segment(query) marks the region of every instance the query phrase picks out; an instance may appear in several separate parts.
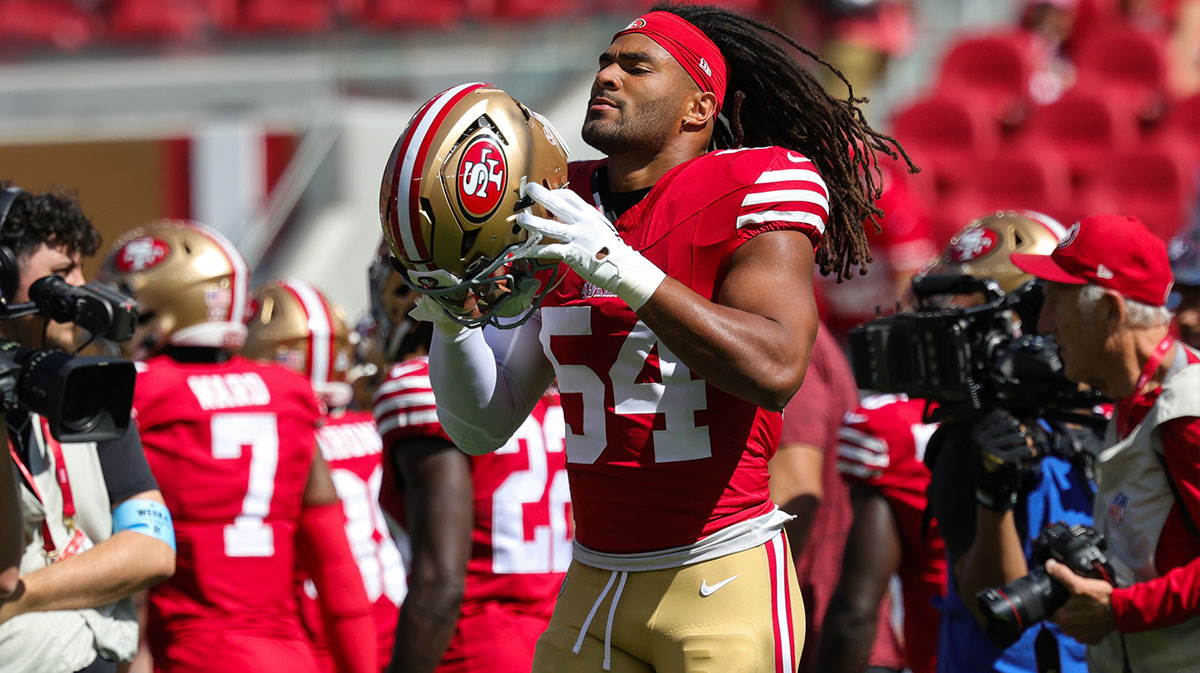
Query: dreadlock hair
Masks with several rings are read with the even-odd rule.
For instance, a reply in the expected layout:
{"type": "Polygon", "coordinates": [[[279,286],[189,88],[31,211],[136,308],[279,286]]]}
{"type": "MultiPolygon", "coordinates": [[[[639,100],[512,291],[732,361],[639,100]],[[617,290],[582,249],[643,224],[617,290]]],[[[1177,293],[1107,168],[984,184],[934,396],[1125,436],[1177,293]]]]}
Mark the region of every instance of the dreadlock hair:
{"type": "Polygon", "coordinates": [[[879,218],[884,212],[873,203],[882,195],[882,176],[876,153],[881,152],[897,160],[902,155],[911,172],[919,171],[896,140],[871,129],[858,105],[867,99],[854,97],[852,86],[836,68],[774,27],[717,6],[659,3],[650,10],[672,12],[696,26],[717,45],[728,66],[727,92],[712,135],[711,150],[774,145],[801,152],[815,164],[830,193],[830,212],[823,243],[816,252],[816,261],[823,274],[835,273],[839,280],[851,277],[854,265],[865,275],[865,264],[872,261],[863,225],[869,219],[880,232],[879,218]],[[848,96],[842,100],[827,93],[815,77],[779,46],[781,40],[835,74],[847,86],[848,96]]]}

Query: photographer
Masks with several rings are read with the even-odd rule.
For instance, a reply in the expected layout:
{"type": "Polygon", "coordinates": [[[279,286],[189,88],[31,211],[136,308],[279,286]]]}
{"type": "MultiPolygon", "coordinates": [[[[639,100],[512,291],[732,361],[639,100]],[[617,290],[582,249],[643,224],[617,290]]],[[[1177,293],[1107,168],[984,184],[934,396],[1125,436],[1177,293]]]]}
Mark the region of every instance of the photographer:
{"type": "Polygon", "coordinates": [[[1104,535],[1117,586],[1078,576],[1060,563],[1047,563],[1046,570],[1073,594],[1052,617],[1064,631],[1089,644],[1087,659],[1092,671],[1179,671],[1196,669],[1196,640],[1200,630],[1200,532],[1196,524],[1200,517],[1200,355],[1169,335],[1169,312],[1163,307],[1173,282],[1165,244],[1135,218],[1100,214],[1079,221],[1050,255],[1013,255],[1015,265],[1048,281],[1039,325],[1058,340],[1068,378],[1094,386],[1117,402],[1096,466],[1095,527],[1104,535]]]}
{"type": "MultiPolygon", "coordinates": [[[[24,513],[26,546],[20,564],[20,585],[9,600],[0,603],[0,661],[6,670],[113,671],[117,661],[131,661],[137,647],[138,627],[130,596],[135,592],[170,576],[174,571],[174,539],[169,517],[132,423],[123,438],[106,442],[59,442],[52,438],[45,418],[22,409],[8,409],[7,417],[10,453],[22,483],[20,498],[24,513]]],[[[74,286],[83,285],[81,258],[95,254],[101,239],[72,197],[57,193],[30,194],[6,185],[0,192],[0,274],[13,295],[4,298],[8,304],[29,302],[30,286],[40,278],[55,274],[74,286]]],[[[75,345],[73,326],[35,315],[0,322],[0,336],[30,348],[57,348],[71,352],[75,345]]]]}
{"type": "MultiPolygon", "coordinates": [[[[1080,447],[1088,442],[1088,433],[1070,431],[1063,425],[1048,425],[1023,380],[1017,391],[985,397],[977,409],[965,403],[951,404],[939,398],[941,426],[930,440],[925,459],[931,470],[929,506],[946,543],[949,571],[939,638],[938,662],[940,671],[1085,671],[1083,645],[1060,635],[1052,624],[1029,629],[1015,642],[1002,647],[988,638],[975,598],[978,591],[1023,577],[1030,570],[1031,544],[1045,524],[1061,520],[1071,523],[1090,523],[1092,491],[1080,447]],[[1037,442],[1029,438],[1031,428],[1039,430],[1037,442]]],[[[1039,294],[1032,277],[1011,266],[1011,251],[1049,252],[1064,230],[1055,220],[1030,212],[1005,212],[974,221],[954,236],[934,273],[957,273],[994,280],[1009,299],[1019,297],[1014,308],[994,317],[1004,330],[1019,334],[1033,331],[1039,294]]],[[[956,296],[952,302],[961,308],[982,303],[974,296],[956,296]]],[[[1043,348],[1031,357],[1047,358],[1043,348]]],[[[986,368],[994,371],[998,364],[988,361],[986,368]]]]}

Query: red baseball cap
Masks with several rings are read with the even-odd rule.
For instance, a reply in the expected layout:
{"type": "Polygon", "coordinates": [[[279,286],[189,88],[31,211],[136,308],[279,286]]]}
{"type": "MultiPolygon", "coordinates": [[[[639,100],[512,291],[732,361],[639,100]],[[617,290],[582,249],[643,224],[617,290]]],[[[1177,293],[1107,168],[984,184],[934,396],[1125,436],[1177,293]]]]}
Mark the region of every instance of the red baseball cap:
{"type": "Polygon", "coordinates": [[[1118,292],[1126,298],[1155,307],[1163,307],[1170,292],[1173,279],[1165,242],[1153,233],[1136,217],[1105,214],[1086,217],[1072,225],[1050,255],[1013,253],[1010,258],[1015,266],[1039,278],[1060,283],[1080,285],[1088,283],[1118,292]]]}

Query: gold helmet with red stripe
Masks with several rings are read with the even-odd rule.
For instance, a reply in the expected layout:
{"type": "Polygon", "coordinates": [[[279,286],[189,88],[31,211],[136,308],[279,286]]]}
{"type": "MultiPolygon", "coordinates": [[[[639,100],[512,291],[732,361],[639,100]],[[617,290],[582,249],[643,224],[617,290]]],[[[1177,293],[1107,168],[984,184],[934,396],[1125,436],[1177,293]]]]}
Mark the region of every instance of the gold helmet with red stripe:
{"type": "Polygon", "coordinates": [[[244,343],[246,332],[244,321],[247,307],[249,270],[242,255],[228,239],[213,229],[195,222],[183,220],[160,220],[130,231],[120,238],[102,264],[98,280],[136,299],[139,315],[138,324],[132,339],[121,344],[124,355],[136,360],[149,357],[168,345],[239,349],[244,343]]]}
{"type": "MultiPolygon", "coordinates": [[[[498,88],[484,83],[469,83],[448,89],[430,99],[419,109],[396,144],[384,172],[380,196],[380,214],[384,235],[406,284],[440,303],[454,318],[467,325],[500,324],[497,319],[528,315],[552,285],[552,281],[539,282],[533,275],[554,265],[521,257],[539,239],[516,224],[513,215],[530,207],[538,216],[549,216],[524,193],[524,185],[533,181],[553,189],[567,184],[567,147],[550,123],[498,88]],[[479,311],[464,312],[464,304],[479,311]]],[[[501,326],[513,326],[521,321],[511,321],[501,326]]]]}
{"type": "Polygon", "coordinates": [[[271,283],[255,292],[252,301],[246,342],[241,353],[247,357],[279,363],[310,378],[314,389],[330,408],[346,407],[353,396],[346,377],[353,362],[353,348],[344,312],[325,295],[306,282],[298,279],[287,279],[271,283]]]}
{"type": "Polygon", "coordinates": [[[1066,230],[1055,218],[1034,211],[1017,210],[1013,211],[998,211],[970,222],[951,238],[942,256],[936,263],[933,273],[965,274],[973,277],[995,279],[1005,293],[1012,294],[1027,282],[1033,280],[1033,276],[1016,267],[1011,261],[1011,253],[1051,254],[1066,230]]]}

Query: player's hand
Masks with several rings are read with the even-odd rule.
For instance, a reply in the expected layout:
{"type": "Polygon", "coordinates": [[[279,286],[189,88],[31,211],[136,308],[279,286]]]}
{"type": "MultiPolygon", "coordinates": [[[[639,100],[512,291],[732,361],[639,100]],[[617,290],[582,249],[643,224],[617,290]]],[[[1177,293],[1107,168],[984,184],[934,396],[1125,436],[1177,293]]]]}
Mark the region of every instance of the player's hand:
{"type": "Polygon", "coordinates": [[[528,195],[553,215],[558,221],[538,217],[526,211],[518,215],[517,222],[526,229],[557,241],[536,247],[529,255],[534,258],[560,260],[566,263],[584,278],[598,287],[614,293],[636,311],[646,302],[665,278],[664,273],[621,239],[614,225],[595,208],[569,189],[548,190],[537,182],[526,186],[528,195]]]}
{"type": "Polygon", "coordinates": [[[1034,443],[1025,427],[1008,412],[994,408],[973,428],[972,439],[980,451],[980,462],[978,474],[976,496],[979,503],[987,508],[1003,512],[1009,510],[1015,505],[1023,474],[1036,457],[1034,443]]]}

